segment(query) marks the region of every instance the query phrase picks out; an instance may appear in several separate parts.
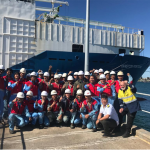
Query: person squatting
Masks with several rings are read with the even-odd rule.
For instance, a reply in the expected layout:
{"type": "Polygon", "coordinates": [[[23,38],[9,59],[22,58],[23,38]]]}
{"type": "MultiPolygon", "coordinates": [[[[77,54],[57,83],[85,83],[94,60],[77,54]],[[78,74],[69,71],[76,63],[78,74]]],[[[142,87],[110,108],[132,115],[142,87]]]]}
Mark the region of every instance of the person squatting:
{"type": "Polygon", "coordinates": [[[104,129],[104,137],[111,136],[111,131],[120,132],[120,128],[123,120],[123,116],[127,114],[127,121],[126,130],[122,137],[130,137],[131,126],[132,127],[134,119],[138,110],[140,110],[140,106],[134,94],[136,93],[136,89],[133,84],[133,80],[132,76],[128,72],[128,81],[124,79],[124,74],[121,70],[116,75],[115,71],[103,71],[103,69],[86,71],[85,74],[83,71],[75,72],[70,71],[69,73],[58,74],[58,70],[55,74],[52,71],[52,66],[49,66],[48,72],[39,71],[26,74],[26,69],[24,68],[20,69],[20,72],[15,72],[14,74],[12,68],[7,68],[5,77],[4,75],[5,70],[3,65],[0,65],[0,121],[8,120],[9,126],[9,131],[11,135],[15,133],[14,127],[21,128],[27,125],[34,127],[38,124],[40,130],[46,127],[63,124],[67,126],[69,123],[72,130],[77,126],[81,126],[82,129],[92,129],[93,132],[96,132],[98,128],[104,129]]]}

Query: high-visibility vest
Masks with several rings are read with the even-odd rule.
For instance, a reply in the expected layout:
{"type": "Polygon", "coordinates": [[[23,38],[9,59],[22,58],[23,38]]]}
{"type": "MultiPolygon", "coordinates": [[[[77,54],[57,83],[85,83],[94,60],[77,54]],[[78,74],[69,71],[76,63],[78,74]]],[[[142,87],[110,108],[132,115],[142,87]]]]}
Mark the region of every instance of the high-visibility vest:
{"type": "Polygon", "coordinates": [[[118,95],[118,99],[122,99],[125,104],[128,104],[138,100],[136,98],[135,96],[132,92],[130,87],[128,85],[127,90],[123,91],[124,90],[119,89],[118,95]]]}

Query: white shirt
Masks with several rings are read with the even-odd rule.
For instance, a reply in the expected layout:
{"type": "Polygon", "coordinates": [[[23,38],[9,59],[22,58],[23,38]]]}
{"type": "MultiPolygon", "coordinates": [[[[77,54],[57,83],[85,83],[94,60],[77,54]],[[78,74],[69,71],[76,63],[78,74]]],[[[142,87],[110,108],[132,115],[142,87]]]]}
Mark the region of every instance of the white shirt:
{"type": "Polygon", "coordinates": [[[109,119],[114,119],[116,121],[117,125],[119,125],[119,121],[118,114],[117,115],[116,111],[112,105],[108,103],[104,108],[103,105],[101,105],[100,110],[99,114],[100,113],[102,113],[104,116],[109,115],[110,115],[109,119]]]}

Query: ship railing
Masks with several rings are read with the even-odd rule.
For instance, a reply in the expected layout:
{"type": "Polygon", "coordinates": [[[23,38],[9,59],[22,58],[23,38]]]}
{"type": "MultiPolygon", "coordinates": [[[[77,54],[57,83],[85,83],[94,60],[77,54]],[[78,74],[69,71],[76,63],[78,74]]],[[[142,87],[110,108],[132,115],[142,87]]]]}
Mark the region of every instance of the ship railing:
{"type": "MultiPolygon", "coordinates": [[[[121,25],[110,23],[103,22],[97,21],[90,21],[90,25],[89,27],[93,29],[97,29],[102,30],[111,31],[125,33],[134,34],[138,34],[143,35],[143,30],[141,29],[132,28],[128,27],[125,27],[121,25]]],[[[83,27],[84,29],[86,20],[84,19],[75,18],[63,16],[61,16],[57,17],[54,21],[55,24],[60,24],[72,26],[83,27]]],[[[41,21],[45,20],[43,18],[43,14],[37,14],[36,17],[38,19],[35,19],[41,21]]]]}

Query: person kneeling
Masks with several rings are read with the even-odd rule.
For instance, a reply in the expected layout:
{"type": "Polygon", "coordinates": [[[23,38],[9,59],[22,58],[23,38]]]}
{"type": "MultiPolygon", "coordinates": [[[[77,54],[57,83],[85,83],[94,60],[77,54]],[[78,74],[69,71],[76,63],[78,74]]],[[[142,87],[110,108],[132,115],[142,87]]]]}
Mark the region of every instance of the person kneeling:
{"type": "Polygon", "coordinates": [[[50,124],[49,120],[46,114],[47,110],[48,102],[47,96],[48,98],[48,93],[46,91],[42,91],[41,96],[43,98],[37,101],[37,99],[34,105],[35,110],[36,109],[38,113],[39,123],[39,127],[40,129],[44,128],[43,124],[43,122],[45,126],[49,126],[50,124]]]}
{"type": "Polygon", "coordinates": [[[11,107],[11,112],[9,116],[9,130],[10,134],[14,134],[15,132],[14,133],[14,128],[15,124],[20,127],[26,126],[25,125],[25,123],[23,115],[24,113],[28,119],[29,117],[29,121],[31,121],[32,120],[26,103],[24,100],[25,97],[23,92],[19,92],[18,94],[17,92],[17,97],[11,102],[9,104],[10,109],[11,107]]]}
{"type": "Polygon", "coordinates": [[[93,132],[96,132],[96,122],[98,110],[98,105],[97,101],[91,98],[91,92],[88,90],[86,90],[84,94],[85,95],[85,99],[87,99],[83,101],[81,109],[80,108],[81,113],[80,118],[81,116],[83,123],[82,121],[83,126],[82,124],[82,129],[85,129],[87,127],[88,129],[92,129],[93,127],[93,132]]]}
{"type": "Polygon", "coordinates": [[[119,119],[117,114],[113,106],[109,103],[108,102],[108,96],[105,94],[104,93],[101,97],[101,101],[102,105],[101,104],[100,110],[96,123],[97,127],[98,125],[102,125],[104,129],[104,133],[105,132],[103,136],[103,137],[107,137],[110,136],[110,128],[116,128],[119,124],[119,119]]]}

